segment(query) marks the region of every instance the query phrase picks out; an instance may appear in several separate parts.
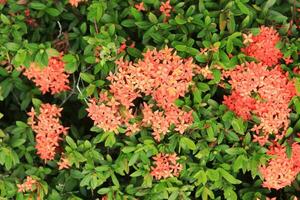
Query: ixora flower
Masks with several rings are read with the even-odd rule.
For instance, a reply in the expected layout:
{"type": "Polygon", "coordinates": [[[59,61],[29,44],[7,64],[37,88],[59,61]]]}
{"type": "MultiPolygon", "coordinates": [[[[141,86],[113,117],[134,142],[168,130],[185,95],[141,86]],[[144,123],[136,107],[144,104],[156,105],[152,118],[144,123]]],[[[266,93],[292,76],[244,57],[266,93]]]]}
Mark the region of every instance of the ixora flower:
{"type": "Polygon", "coordinates": [[[18,192],[23,192],[21,193],[28,192],[33,192],[36,188],[36,184],[38,184],[38,181],[37,180],[32,178],[31,176],[27,176],[25,181],[21,184],[17,184],[18,190],[18,192]]]}
{"type": "Polygon", "coordinates": [[[170,15],[172,7],[170,4],[170,0],[167,0],[164,4],[164,2],[161,3],[160,10],[166,17],[170,17],[170,15]]]}
{"type": "Polygon", "coordinates": [[[153,157],[154,162],[154,166],[151,167],[151,175],[157,179],[157,180],[164,179],[170,177],[179,176],[180,173],[182,169],[182,165],[176,162],[179,159],[176,154],[177,153],[169,154],[160,153],[153,157]]]}
{"type": "Polygon", "coordinates": [[[111,81],[110,91],[119,102],[127,107],[133,106],[132,102],[143,94],[152,96],[159,106],[165,109],[172,107],[175,100],[180,97],[183,97],[188,90],[188,88],[191,83],[193,75],[194,75],[193,70],[199,67],[194,64],[192,58],[187,59],[183,59],[176,55],[176,52],[172,53],[173,49],[167,47],[159,51],[155,50],[147,50],[147,52],[143,54],[144,58],[137,61],[137,63],[128,62],[121,59],[117,61],[118,71],[114,74],[111,73],[107,79],[111,81]]]}
{"type": "Polygon", "coordinates": [[[59,170],[66,169],[70,168],[71,166],[71,164],[67,157],[66,158],[65,154],[62,154],[59,162],[57,163],[59,168],[58,168],[59,170]]]}
{"type": "Polygon", "coordinates": [[[175,106],[164,111],[158,111],[158,110],[153,112],[151,108],[152,106],[151,104],[150,106],[145,103],[142,111],[143,113],[143,126],[147,126],[151,125],[153,132],[152,134],[157,142],[161,140],[161,134],[165,135],[169,132],[169,128],[172,124],[175,125],[175,130],[179,132],[181,134],[183,134],[186,129],[191,125],[193,120],[192,117],[192,111],[188,112],[185,112],[181,110],[175,106]]]}
{"type": "MultiPolygon", "coordinates": [[[[129,120],[133,118],[132,112],[123,107],[121,105],[118,101],[116,101],[115,97],[109,97],[108,98],[107,93],[103,93],[99,95],[101,96],[100,97],[97,101],[96,99],[91,99],[88,104],[87,113],[88,111],[88,116],[94,121],[94,125],[104,130],[104,131],[108,131],[116,133],[116,134],[119,133],[119,129],[117,129],[121,126],[132,126],[130,125],[129,124],[129,120]]],[[[134,132],[140,130],[136,128],[134,132]]],[[[133,127],[128,128],[133,130],[133,127]]]]}
{"type": "Polygon", "coordinates": [[[266,153],[269,155],[273,156],[265,166],[261,166],[259,170],[261,174],[264,179],[262,186],[270,189],[274,189],[278,190],[286,186],[289,186],[295,179],[297,175],[300,171],[300,161],[299,156],[300,150],[300,146],[297,142],[292,145],[292,154],[291,158],[288,158],[286,154],[286,147],[281,146],[277,145],[278,146],[274,146],[266,153]]]}
{"type": "Polygon", "coordinates": [[[105,131],[111,131],[117,133],[119,126],[126,126],[129,131],[126,135],[130,135],[139,130],[137,124],[129,123],[130,119],[136,117],[132,113],[132,107],[136,106],[133,101],[137,99],[146,96],[151,96],[155,102],[150,105],[144,103],[144,108],[142,111],[144,118],[141,124],[143,126],[152,126],[154,138],[159,142],[161,138],[161,134],[165,135],[168,131],[169,127],[173,124],[175,125],[175,130],[183,134],[186,128],[192,124],[192,112],[186,112],[181,110],[175,106],[174,101],[180,97],[183,97],[187,91],[194,75],[193,70],[199,67],[192,63],[192,59],[182,59],[176,55],[176,52],[172,53],[173,49],[166,48],[159,51],[155,50],[148,50],[144,54],[144,59],[140,59],[135,63],[121,59],[116,62],[118,68],[116,73],[111,73],[107,78],[110,82],[110,92],[112,97],[108,98],[106,94],[104,100],[97,100],[93,99],[89,102],[87,110],[89,114],[88,115],[94,122],[95,125],[101,128],[105,131]],[[152,107],[159,108],[153,112],[152,107]]]}
{"type": "Polygon", "coordinates": [[[275,30],[271,27],[267,27],[263,26],[261,27],[260,28],[260,32],[258,35],[254,36],[250,35],[248,36],[244,35],[244,44],[249,44],[244,48],[242,48],[242,52],[243,52],[247,55],[255,58],[259,61],[266,65],[270,66],[275,65],[279,63],[279,61],[283,56],[279,49],[277,47],[276,49],[276,44],[280,41],[280,37],[276,30],[275,30]]]}
{"type": "Polygon", "coordinates": [[[84,2],[88,0],[69,0],[69,2],[72,6],[77,7],[78,6],[80,2],[84,2]]]}
{"type": "Polygon", "coordinates": [[[61,115],[62,108],[59,108],[55,105],[47,104],[41,104],[38,116],[32,107],[31,112],[28,113],[29,116],[28,123],[36,134],[36,145],[37,153],[40,157],[40,158],[46,162],[50,160],[53,160],[56,153],[56,148],[59,147],[59,141],[62,140],[61,135],[66,135],[68,130],[69,129],[60,124],[59,119],[61,115]]]}
{"type": "Polygon", "coordinates": [[[230,78],[229,82],[232,87],[232,93],[229,97],[224,97],[224,104],[228,106],[229,109],[233,111],[239,116],[246,120],[250,119],[252,113],[260,118],[260,123],[258,126],[254,126],[253,131],[256,131],[255,141],[259,141],[262,146],[267,141],[270,134],[275,134],[275,141],[282,138],[289,124],[289,115],[290,111],[289,106],[289,102],[296,93],[294,83],[288,79],[288,75],[283,73],[283,72],[279,66],[276,66],[270,70],[265,64],[252,62],[239,65],[233,70],[224,72],[224,77],[230,78]]]}
{"type": "Polygon", "coordinates": [[[142,2],[140,3],[135,5],[135,8],[139,11],[145,11],[144,2],[142,2]]]}
{"type": "Polygon", "coordinates": [[[27,78],[32,80],[40,89],[43,94],[47,92],[51,92],[51,94],[55,94],[64,91],[68,90],[71,88],[68,86],[69,82],[68,77],[69,75],[65,73],[64,68],[65,64],[62,60],[62,53],[61,55],[56,57],[52,57],[49,59],[48,66],[44,67],[39,67],[36,63],[32,63],[29,68],[22,67],[24,68],[24,73],[23,73],[27,78]]]}

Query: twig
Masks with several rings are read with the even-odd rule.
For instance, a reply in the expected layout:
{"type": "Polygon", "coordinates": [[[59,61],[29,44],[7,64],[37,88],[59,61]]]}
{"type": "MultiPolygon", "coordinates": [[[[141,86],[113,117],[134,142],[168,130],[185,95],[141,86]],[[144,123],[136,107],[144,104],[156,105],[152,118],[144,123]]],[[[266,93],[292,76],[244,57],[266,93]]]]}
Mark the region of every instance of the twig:
{"type": "Polygon", "coordinates": [[[59,38],[62,34],[62,27],[60,22],[58,20],[57,23],[59,27],[59,35],[56,37],[59,38]]]}
{"type": "MultiPolygon", "coordinates": [[[[79,87],[79,83],[81,79],[80,78],[79,76],[76,86],[76,90],[77,89],[81,96],[83,96],[83,95],[79,87]]],[[[84,100],[86,104],[88,104],[87,100],[84,98],[82,99],[84,100]]]]}
{"type": "Polygon", "coordinates": [[[98,27],[96,21],[97,20],[94,20],[94,24],[97,35],[99,32],[98,27]]]}
{"type": "Polygon", "coordinates": [[[75,94],[76,80],[74,73],[73,75],[73,81],[74,79],[72,90],[69,94],[63,101],[60,105],[59,107],[62,107],[67,101],[68,100],[70,99],[73,94],[75,94]]]}

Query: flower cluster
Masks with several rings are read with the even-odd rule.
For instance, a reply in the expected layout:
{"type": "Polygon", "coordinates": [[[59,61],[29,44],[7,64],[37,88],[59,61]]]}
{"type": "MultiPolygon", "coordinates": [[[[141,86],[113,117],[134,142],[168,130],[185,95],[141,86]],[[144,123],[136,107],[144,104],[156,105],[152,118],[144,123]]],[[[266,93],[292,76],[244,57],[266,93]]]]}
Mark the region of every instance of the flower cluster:
{"type": "Polygon", "coordinates": [[[69,75],[65,73],[64,68],[65,64],[62,60],[62,55],[56,57],[52,57],[49,59],[48,66],[42,68],[35,63],[32,63],[29,68],[24,68],[25,70],[23,74],[29,79],[31,79],[40,89],[43,94],[47,92],[51,92],[51,94],[55,94],[69,89],[71,88],[68,86],[69,81],[68,78],[69,75]]]}
{"type": "Polygon", "coordinates": [[[193,70],[198,66],[192,63],[192,59],[183,60],[168,48],[159,51],[153,50],[148,50],[144,55],[144,59],[134,63],[122,60],[117,61],[118,70],[115,74],[111,73],[107,79],[111,82],[109,91],[114,96],[109,99],[105,95],[104,100],[95,101],[93,98],[88,105],[88,110],[89,115],[95,124],[106,131],[118,132],[118,126],[125,124],[125,126],[138,130],[137,124],[131,124],[127,121],[134,117],[130,108],[134,106],[134,100],[140,97],[147,96],[152,96],[156,103],[156,107],[162,108],[162,111],[152,111],[154,104],[150,105],[144,104],[143,114],[144,114],[143,124],[147,126],[151,124],[154,131],[155,140],[160,141],[160,134],[165,135],[172,123],[177,127],[174,129],[182,134],[187,127],[192,123],[192,113],[183,111],[177,108],[174,103],[176,99],[185,95],[192,80],[193,74],[193,70]]]}
{"type": "Polygon", "coordinates": [[[33,107],[28,114],[29,116],[28,123],[36,134],[36,145],[37,153],[40,157],[40,158],[46,162],[50,160],[53,160],[56,153],[56,148],[59,147],[59,142],[61,139],[61,135],[66,135],[68,128],[67,128],[60,124],[59,118],[61,115],[62,108],[58,108],[56,105],[46,104],[42,104],[39,111],[39,115],[37,117],[33,107]]]}
{"type": "Polygon", "coordinates": [[[153,112],[151,108],[153,106],[151,105],[144,104],[144,109],[142,110],[143,114],[143,118],[142,122],[146,127],[150,125],[152,126],[153,132],[152,134],[155,140],[160,141],[161,139],[161,134],[165,135],[169,132],[169,128],[172,124],[176,126],[175,130],[179,132],[181,134],[183,134],[185,130],[189,127],[193,120],[192,117],[192,111],[188,112],[184,112],[174,105],[170,107],[164,111],[161,111],[157,110],[153,112]]]}
{"type": "Polygon", "coordinates": [[[152,50],[148,50],[144,55],[144,59],[134,63],[122,60],[117,61],[118,68],[118,72],[110,75],[107,79],[111,81],[110,92],[114,94],[115,98],[121,102],[124,106],[128,107],[132,105],[132,101],[143,94],[147,95],[151,95],[162,108],[166,109],[171,106],[177,98],[182,97],[187,91],[193,76],[193,69],[198,66],[192,63],[192,58],[185,60],[182,59],[174,53],[172,53],[172,48],[166,48],[160,51],[152,50]]]}
{"type": "Polygon", "coordinates": [[[63,154],[62,155],[59,162],[56,164],[58,164],[59,170],[66,169],[70,168],[71,166],[71,164],[67,157],[63,154]]]}
{"type": "Polygon", "coordinates": [[[159,180],[159,179],[177,176],[179,176],[180,173],[182,169],[182,165],[176,162],[179,159],[176,154],[177,153],[169,154],[159,153],[159,154],[153,157],[155,167],[152,166],[151,169],[151,175],[156,178],[155,179],[159,180]]]}
{"type": "Polygon", "coordinates": [[[112,97],[108,97],[106,92],[100,94],[100,98],[98,100],[94,99],[91,99],[88,104],[87,113],[88,111],[88,116],[94,121],[94,125],[97,126],[105,131],[109,131],[111,132],[118,133],[119,132],[118,128],[120,127],[118,126],[127,126],[128,131],[126,135],[131,135],[131,134],[136,132],[140,130],[136,126],[136,124],[132,124],[128,122],[134,117],[131,113],[133,112],[129,109],[124,108],[112,95],[112,97]]]}
{"type": "Polygon", "coordinates": [[[246,120],[250,119],[252,113],[256,115],[260,118],[260,124],[254,126],[252,130],[256,132],[255,140],[258,141],[263,146],[268,139],[270,134],[274,133],[276,137],[275,140],[281,139],[289,124],[289,102],[296,93],[294,85],[288,78],[287,74],[284,74],[279,66],[269,70],[264,64],[251,62],[240,65],[238,65],[234,70],[223,73],[225,77],[230,77],[229,83],[232,85],[232,93],[230,96],[224,97],[224,104],[242,118],[246,120]]]}
{"type": "Polygon", "coordinates": [[[170,17],[170,15],[172,7],[170,4],[170,0],[168,0],[164,3],[162,2],[160,7],[160,11],[166,16],[164,17],[170,17]]]}
{"type": "Polygon", "coordinates": [[[72,5],[70,6],[77,7],[80,2],[84,2],[88,0],[69,0],[69,3],[72,5]]]}
{"type": "Polygon", "coordinates": [[[259,170],[264,179],[263,186],[267,188],[272,189],[272,188],[277,190],[289,185],[293,182],[297,175],[300,171],[300,161],[299,157],[300,149],[300,145],[296,143],[295,142],[292,146],[292,153],[291,158],[288,158],[286,154],[286,147],[280,146],[275,146],[270,149],[267,153],[269,155],[273,156],[269,161],[267,165],[268,166],[261,166],[259,170]]]}
{"type": "Polygon", "coordinates": [[[255,58],[259,61],[268,66],[276,65],[282,57],[283,56],[279,49],[275,47],[277,46],[276,45],[280,40],[279,33],[271,27],[266,27],[262,26],[261,28],[260,26],[260,33],[256,36],[246,37],[245,41],[248,45],[244,48],[242,48],[242,52],[243,52],[247,55],[255,58]]]}
{"type": "Polygon", "coordinates": [[[18,192],[29,192],[29,191],[31,192],[35,190],[36,188],[36,184],[38,183],[37,180],[32,178],[33,177],[27,176],[26,179],[27,180],[22,183],[24,184],[17,184],[18,190],[18,192]]]}

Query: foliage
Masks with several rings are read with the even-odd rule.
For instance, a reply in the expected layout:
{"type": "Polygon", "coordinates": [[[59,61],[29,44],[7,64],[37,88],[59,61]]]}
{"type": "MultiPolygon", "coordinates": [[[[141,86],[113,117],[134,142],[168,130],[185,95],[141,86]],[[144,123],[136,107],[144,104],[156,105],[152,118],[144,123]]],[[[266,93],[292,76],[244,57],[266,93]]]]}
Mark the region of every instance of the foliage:
{"type": "MultiPolygon", "coordinates": [[[[229,70],[248,62],[258,61],[242,50],[251,40],[250,34],[257,36],[261,26],[272,27],[278,32],[281,39],[276,44],[279,64],[276,69],[285,74],[284,79],[292,80],[299,95],[300,89],[299,57],[300,43],[300,2],[295,0],[174,0],[167,1],[153,0],[90,0],[81,1],[71,0],[0,0],[0,160],[0,199],[46,199],[53,200],[66,199],[70,200],[106,198],[111,199],[170,199],[205,199],[249,200],[275,197],[286,200],[300,195],[300,174],[296,177],[292,184],[277,190],[263,187],[264,178],[259,170],[261,165],[267,164],[271,157],[268,153],[272,145],[283,145],[288,159],[292,154],[292,145],[300,141],[298,133],[300,128],[300,98],[295,96],[288,102],[289,122],[282,137],[275,142],[271,140],[264,146],[253,140],[255,133],[253,129],[260,121],[258,116],[252,115],[244,119],[223,104],[224,96],[229,96],[233,87],[224,75],[229,70]],[[180,135],[173,124],[169,123],[159,142],[153,136],[151,127],[143,126],[131,135],[125,131],[130,125],[142,123],[143,103],[153,104],[153,116],[165,111],[155,104],[156,98],[142,91],[132,102],[131,111],[135,115],[113,131],[104,130],[97,125],[107,116],[103,115],[99,123],[94,123],[89,117],[91,101],[95,103],[93,114],[103,108],[94,102],[104,97],[103,93],[110,91],[110,82],[107,78],[112,73],[117,76],[120,68],[116,61],[125,60],[145,65],[150,62],[143,62],[147,50],[157,51],[172,47],[184,64],[192,60],[198,70],[194,70],[194,75],[183,95],[176,94],[176,99],[172,104],[180,112],[192,113],[193,121],[180,135]],[[47,159],[40,159],[41,152],[37,153],[37,142],[40,149],[49,144],[55,149],[47,159]],[[153,170],[167,169],[173,172],[159,178],[153,177],[153,170]],[[47,141],[41,137],[49,137],[51,130],[56,136],[55,140],[47,141]],[[49,116],[45,104],[58,110],[49,116]],[[37,126],[30,125],[35,114],[38,119],[37,126]],[[44,84],[50,88],[41,89],[44,84]],[[38,70],[31,68],[39,66],[38,70]]],[[[109,93],[110,105],[105,107],[106,112],[119,112],[117,116],[128,117],[128,113],[124,105],[114,109],[112,93],[109,93]]],[[[158,118],[162,124],[165,118],[158,118]]],[[[152,119],[152,127],[157,121],[152,119]]],[[[115,113],[106,113],[110,116],[115,113]]]]}

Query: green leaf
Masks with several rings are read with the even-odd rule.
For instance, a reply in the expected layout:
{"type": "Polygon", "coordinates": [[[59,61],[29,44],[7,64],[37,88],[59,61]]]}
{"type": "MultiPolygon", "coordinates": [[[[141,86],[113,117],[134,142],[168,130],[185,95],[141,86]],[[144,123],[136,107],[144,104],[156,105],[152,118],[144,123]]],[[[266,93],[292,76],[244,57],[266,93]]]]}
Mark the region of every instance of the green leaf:
{"type": "Polygon", "coordinates": [[[131,166],[134,164],[135,164],[135,163],[139,157],[139,155],[140,154],[136,153],[132,155],[129,161],[128,165],[131,166]]]}
{"type": "Polygon", "coordinates": [[[0,17],[2,22],[5,24],[10,24],[9,18],[2,14],[1,13],[1,17],[0,17]]]}
{"type": "Polygon", "coordinates": [[[240,140],[238,135],[232,131],[229,131],[226,135],[229,140],[230,141],[234,142],[238,142],[240,140]]]}
{"type": "Polygon", "coordinates": [[[196,148],[196,146],[194,142],[192,142],[194,141],[186,137],[182,137],[180,140],[180,145],[183,149],[187,149],[187,148],[191,150],[195,150],[196,148]]]}
{"type": "Polygon", "coordinates": [[[120,187],[119,181],[118,180],[115,174],[116,173],[111,173],[111,178],[114,185],[118,188],[120,187]]]}
{"type": "Polygon", "coordinates": [[[193,97],[194,103],[199,104],[201,103],[202,99],[200,90],[197,88],[193,88],[193,97]]]}
{"type": "Polygon", "coordinates": [[[266,14],[270,7],[271,8],[276,2],[276,0],[267,0],[264,6],[263,7],[262,13],[266,14]]]}
{"type": "Polygon", "coordinates": [[[142,176],[142,172],[140,171],[136,171],[134,172],[129,176],[134,177],[142,176]]]}
{"type": "Polygon", "coordinates": [[[245,160],[246,162],[246,157],[243,155],[239,155],[237,159],[234,161],[233,166],[233,170],[234,172],[238,172],[239,170],[243,168],[244,164],[245,160]]]}
{"type": "Polygon", "coordinates": [[[214,181],[214,182],[219,181],[220,177],[219,171],[217,170],[212,169],[208,169],[206,172],[207,177],[208,175],[209,180],[214,181]]]}
{"type": "Polygon", "coordinates": [[[196,185],[202,185],[200,184],[205,185],[207,182],[207,177],[206,173],[202,170],[200,170],[192,177],[197,179],[197,181],[196,185]]]}
{"type": "Polygon", "coordinates": [[[237,179],[233,176],[227,172],[227,171],[222,168],[218,168],[219,171],[222,177],[227,181],[232,184],[240,184],[241,182],[241,181],[237,179]]]}
{"type": "Polygon", "coordinates": [[[42,101],[41,100],[36,98],[32,98],[32,102],[35,108],[39,108],[42,103],[42,101]]]}
{"type": "Polygon", "coordinates": [[[16,43],[11,42],[7,42],[6,44],[5,42],[5,46],[8,50],[13,51],[17,51],[20,47],[20,45],[16,43]]]}
{"type": "Polygon", "coordinates": [[[70,73],[74,73],[78,68],[77,60],[75,56],[71,54],[67,54],[65,55],[64,55],[62,60],[66,63],[65,66],[65,68],[66,72],[70,73]]]}
{"type": "Polygon", "coordinates": [[[233,50],[233,43],[231,39],[228,39],[226,45],[226,51],[229,55],[233,50]]]}
{"type": "Polygon", "coordinates": [[[247,15],[249,15],[249,10],[246,5],[239,0],[235,0],[235,2],[240,10],[241,10],[241,12],[247,15]]]}
{"type": "Polygon", "coordinates": [[[87,82],[88,83],[90,83],[94,81],[95,80],[95,76],[91,74],[82,72],[80,74],[80,78],[87,82]]]}
{"type": "Polygon", "coordinates": [[[97,193],[103,195],[108,193],[111,189],[109,188],[102,188],[98,190],[97,193]]]}
{"type": "Polygon", "coordinates": [[[132,19],[126,19],[122,21],[121,24],[123,26],[127,28],[135,27],[136,25],[135,26],[135,21],[132,19]]]}
{"type": "Polygon", "coordinates": [[[104,13],[104,9],[102,4],[104,3],[100,2],[94,2],[96,3],[92,3],[88,8],[88,11],[87,18],[89,21],[94,22],[94,21],[99,22],[102,17],[104,13]]]}
{"type": "Polygon", "coordinates": [[[227,26],[229,33],[231,33],[235,32],[236,25],[234,16],[235,15],[231,12],[228,13],[228,18],[229,20],[227,22],[227,26]]]}
{"type": "Polygon", "coordinates": [[[37,2],[33,2],[29,4],[29,7],[36,10],[43,10],[48,7],[45,5],[45,4],[37,2]]]}
{"type": "Polygon", "coordinates": [[[60,15],[60,11],[54,8],[47,8],[45,11],[50,15],[55,17],[60,15]]]}
{"type": "Polygon", "coordinates": [[[187,22],[183,17],[183,16],[179,14],[179,16],[178,14],[175,18],[175,22],[179,25],[182,25],[187,23],[187,22]]]}
{"type": "Polygon", "coordinates": [[[187,48],[187,46],[185,45],[176,45],[175,48],[177,51],[184,51],[185,52],[187,48]]]}
{"type": "Polygon", "coordinates": [[[227,187],[229,188],[225,188],[224,191],[224,195],[226,200],[237,200],[237,195],[231,187],[227,187]]]}
{"type": "Polygon", "coordinates": [[[142,56],[142,55],[141,51],[136,48],[134,48],[128,47],[127,50],[128,54],[136,58],[141,58],[142,56]]]}
{"type": "Polygon", "coordinates": [[[243,122],[244,121],[240,118],[236,119],[233,119],[231,123],[234,130],[236,132],[242,135],[246,134],[245,133],[245,128],[243,122]]]}
{"type": "Polygon", "coordinates": [[[115,143],[116,141],[115,134],[111,132],[107,135],[109,136],[106,138],[105,145],[107,147],[112,147],[115,143]]]}
{"type": "Polygon", "coordinates": [[[25,143],[27,141],[25,139],[19,138],[18,139],[14,139],[11,143],[11,146],[14,147],[18,147],[25,143]]]}
{"type": "Polygon", "coordinates": [[[135,150],[136,148],[137,147],[127,146],[123,148],[122,147],[122,152],[127,154],[128,153],[129,153],[135,150]]]}
{"type": "Polygon", "coordinates": [[[77,147],[76,143],[74,141],[70,136],[66,136],[66,141],[68,144],[72,149],[76,149],[77,147]]]}
{"type": "Polygon", "coordinates": [[[204,187],[203,191],[201,197],[202,195],[202,200],[208,200],[208,195],[211,199],[215,199],[214,194],[211,190],[206,187],[204,187]]]}
{"type": "Polygon", "coordinates": [[[179,192],[180,191],[176,190],[174,191],[173,191],[168,199],[169,200],[177,200],[178,194],[179,196],[179,192]]]}
{"type": "Polygon", "coordinates": [[[219,16],[219,28],[222,33],[225,29],[227,22],[227,20],[224,12],[221,12],[219,16]]]}
{"type": "Polygon", "coordinates": [[[141,12],[139,12],[136,8],[132,7],[131,6],[130,11],[131,15],[135,18],[136,21],[141,21],[143,18],[143,14],[142,16],[141,12]]]}
{"type": "Polygon", "coordinates": [[[13,65],[14,63],[15,67],[18,67],[24,65],[24,63],[26,59],[27,55],[27,51],[23,50],[24,49],[19,49],[13,60],[13,65]]]}
{"type": "Polygon", "coordinates": [[[151,11],[148,16],[148,18],[151,23],[156,24],[158,23],[158,19],[157,18],[151,11]]]}

